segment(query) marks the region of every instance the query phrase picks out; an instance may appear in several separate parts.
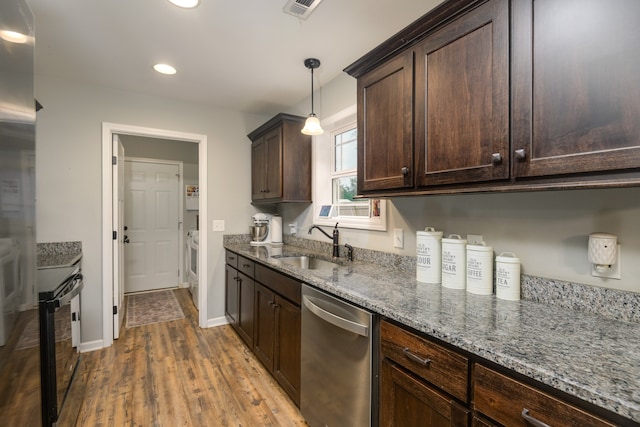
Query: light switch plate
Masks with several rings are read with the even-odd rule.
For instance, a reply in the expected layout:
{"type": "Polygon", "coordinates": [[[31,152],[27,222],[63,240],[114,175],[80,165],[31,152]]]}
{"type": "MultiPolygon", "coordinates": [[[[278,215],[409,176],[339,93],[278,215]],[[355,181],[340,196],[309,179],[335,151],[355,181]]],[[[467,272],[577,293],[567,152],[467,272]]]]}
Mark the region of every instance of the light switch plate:
{"type": "Polygon", "coordinates": [[[401,248],[401,250],[404,246],[404,240],[403,229],[396,229],[398,228],[394,229],[393,244],[394,248],[401,248]]]}
{"type": "Polygon", "coordinates": [[[224,231],[225,229],[225,221],[223,220],[213,220],[213,231],[224,231]]]}
{"type": "Polygon", "coordinates": [[[598,272],[596,269],[594,264],[591,264],[592,272],[592,276],[596,277],[600,277],[621,280],[621,246],[622,245],[618,244],[617,251],[617,258],[616,263],[611,266],[610,268],[603,272],[598,272]]]}

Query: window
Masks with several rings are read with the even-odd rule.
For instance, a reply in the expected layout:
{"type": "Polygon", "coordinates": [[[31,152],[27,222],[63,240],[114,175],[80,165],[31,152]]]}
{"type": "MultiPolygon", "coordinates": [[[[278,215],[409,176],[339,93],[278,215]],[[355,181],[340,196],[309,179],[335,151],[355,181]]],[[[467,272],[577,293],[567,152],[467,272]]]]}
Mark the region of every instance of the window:
{"type": "Polygon", "coordinates": [[[386,230],[385,200],[376,199],[367,199],[357,198],[357,128],[355,120],[355,106],[340,114],[323,121],[322,125],[327,131],[324,135],[318,136],[314,140],[315,148],[314,165],[316,172],[314,190],[314,224],[325,225],[334,225],[338,221],[341,227],[377,230],[386,230]]]}

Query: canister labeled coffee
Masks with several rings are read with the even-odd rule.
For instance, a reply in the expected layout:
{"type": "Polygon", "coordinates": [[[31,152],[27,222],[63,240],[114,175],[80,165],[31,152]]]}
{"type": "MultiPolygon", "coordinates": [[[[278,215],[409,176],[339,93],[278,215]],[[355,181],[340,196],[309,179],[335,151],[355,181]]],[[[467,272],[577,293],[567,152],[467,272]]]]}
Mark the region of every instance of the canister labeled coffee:
{"type": "Polygon", "coordinates": [[[417,231],[416,236],[417,245],[416,252],[416,268],[417,280],[424,283],[441,284],[441,243],[443,232],[437,231],[432,227],[426,227],[424,231],[417,231]]]}
{"type": "Polygon", "coordinates": [[[471,293],[482,295],[491,295],[493,292],[493,248],[490,246],[486,246],[484,242],[472,245],[467,245],[467,291],[471,293]]]}
{"type": "Polygon", "coordinates": [[[454,289],[465,289],[466,283],[466,248],[467,240],[456,234],[452,234],[447,238],[442,238],[442,286],[454,289]]]}

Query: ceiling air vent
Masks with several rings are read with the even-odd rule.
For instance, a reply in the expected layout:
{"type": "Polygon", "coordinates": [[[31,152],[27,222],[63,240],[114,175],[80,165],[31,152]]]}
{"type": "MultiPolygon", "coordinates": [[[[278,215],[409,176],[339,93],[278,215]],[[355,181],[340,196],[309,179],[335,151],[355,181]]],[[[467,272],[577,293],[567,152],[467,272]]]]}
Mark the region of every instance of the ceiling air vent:
{"type": "Polygon", "coordinates": [[[283,12],[297,17],[301,19],[306,20],[315,9],[321,2],[323,0],[289,0],[283,8],[283,12]]]}

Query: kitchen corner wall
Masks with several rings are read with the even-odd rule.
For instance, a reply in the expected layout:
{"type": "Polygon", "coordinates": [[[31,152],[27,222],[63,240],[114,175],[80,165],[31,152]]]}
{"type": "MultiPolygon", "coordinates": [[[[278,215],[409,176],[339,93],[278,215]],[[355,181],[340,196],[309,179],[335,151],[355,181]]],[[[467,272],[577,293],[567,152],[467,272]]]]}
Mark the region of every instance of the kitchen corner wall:
{"type": "MultiPolygon", "coordinates": [[[[640,188],[472,194],[392,198],[388,206],[388,227],[386,232],[341,229],[341,242],[364,248],[413,256],[416,252],[416,232],[429,225],[448,234],[481,234],[488,245],[493,246],[496,254],[504,251],[513,252],[520,257],[524,274],[640,293],[640,192],[640,188]],[[606,279],[591,276],[591,267],[587,260],[588,234],[599,231],[616,234],[621,247],[622,280],[606,279]],[[404,249],[393,248],[393,228],[404,229],[404,249]]],[[[334,114],[356,103],[356,80],[345,74],[322,86],[315,98],[321,101],[316,111],[321,120],[334,114]]],[[[312,223],[311,206],[289,204],[281,207],[284,233],[289,233],[288,223],[296,222],[299,228],[298,237],[325,240],[320,233],[308,235],[306,231],[312,223]]],[[[294,106],[291,112],[304,115],[310,101],[306,99],[294,106]]]]}
{"type": "MultiPolygon", "coordinates": [[[[225,234],[247,233],[250,217],[255,211],[250,204],[250,143],[246,135],[270,117],[251,115],[193,104],[100,87],[39,75],[36,78],[36,96],[45,108],[38,113],[36,132],[36,160],[37,238],[38,242],[81,241],[83,249],[83,272],[85,276],[85,287],[82,297],[82,343],[99,342],[102,338],[103,303],[102,298],[102,222],[101,166],[102,122],[106,122],[207,135],[208,141],[208,204],[209,220],[224,219],[226,224],[225,234]]],[[[211,224],[201,224],[200,228],[208,233],[208,319],[215,319],[224,316],[224,255],[222,247],[222,232],[211,232],[211,224]]]]}

